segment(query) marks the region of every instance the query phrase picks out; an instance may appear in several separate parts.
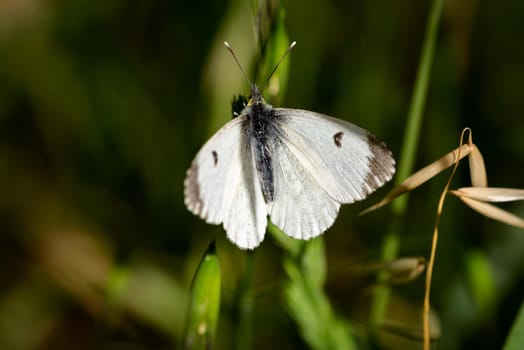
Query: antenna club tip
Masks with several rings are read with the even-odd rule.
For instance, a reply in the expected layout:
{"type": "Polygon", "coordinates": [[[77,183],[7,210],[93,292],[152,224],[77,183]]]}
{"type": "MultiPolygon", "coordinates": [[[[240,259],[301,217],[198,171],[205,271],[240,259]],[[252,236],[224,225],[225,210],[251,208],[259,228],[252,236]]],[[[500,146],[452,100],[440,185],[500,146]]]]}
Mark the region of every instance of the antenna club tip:
{"type": "Polygon", "coordinates": [[[228,42],[226,41],[224,41],[224,45],[228,48],[230,48],[230,46],[228,42]]]}
{"type": "Polygon", "coordinates": [[[296,46],[297,42],[295,41],[294,41],[290,44],[290,48],[292,48],[296,46]]]}

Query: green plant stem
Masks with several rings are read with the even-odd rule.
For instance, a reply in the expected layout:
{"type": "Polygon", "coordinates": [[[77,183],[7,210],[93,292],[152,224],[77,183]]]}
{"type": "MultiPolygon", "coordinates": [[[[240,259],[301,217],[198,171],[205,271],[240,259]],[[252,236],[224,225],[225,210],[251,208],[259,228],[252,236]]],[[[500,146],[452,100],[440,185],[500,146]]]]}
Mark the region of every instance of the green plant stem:
{"type": "MultiPolygon", "coordinates": [[[[433,0],[427,24],[422,51],[410,105],[397,173],[395,180],[396,185],[409,176],[413,171],[423,117],[423,112],[426,102],[438,31],[444,0],[433,0]]],[[[409,198],[408,193],[393,202],[392,207],[393,218],[382,248],[382,258],[385,262],[397,258],[400,242],[400,235],[409,198]]],[[[383,321],[385,315],[390,294],[390,287],[379,287],[375,295],[370,316],[372,325],[376,327],[383,321]]],[[[378,275],[379,283],[387,278],[386,272],[378,275]]]]}
{"type": "Polygon", "coordinates": [[[238,309],[237,327],[236,350],[251,349],[252,335],[252,328],[253,324],[252,320],[253,316],[253,297],[252,290],[253,268],[253,251],[246,252],[246,263],[245,270],[241,279],[239,287],[239,294],[237,300],[239,300],[238,309]]]}
{"type": "MultiPolygon", "coordinates": [[[[267,3],[254,0],[252,3],[253,16],[256,26],[255,31],[260,53],[261,55],[255,66],[255,79],[258,72],[264,67],[270,71],[285,51],[289,42],[284,26],[285,6],[284,1],[280,1],[278,13],[273,17],[269,18],[271,31],[267,34],[267,38],[263,38],[262,21],[265,20],[266,9],[261,6],[268,5],[267,3]],[[268,42],[270,50],[268,51],[268,42]]],[[[254,251],[248,251],[246,254],[246,262],[245,269],[238,288],[238,309],[237,320],[236,349],[241,350],[252,348],[253,321],[253,293],[252,289],[254,257],[254,251]]],[[[282,94],[285,89],[288,71],[284,68],[290,64],[288,60],[281,65],[279,78],[282,94]]]]}

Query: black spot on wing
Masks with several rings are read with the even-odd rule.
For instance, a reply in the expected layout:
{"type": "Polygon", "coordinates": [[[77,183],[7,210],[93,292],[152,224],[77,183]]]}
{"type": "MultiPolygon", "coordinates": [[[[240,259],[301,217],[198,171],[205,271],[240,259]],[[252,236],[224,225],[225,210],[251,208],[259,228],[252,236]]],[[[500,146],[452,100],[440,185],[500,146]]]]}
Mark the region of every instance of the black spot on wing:
{"type": "Polygon", "coordinates": [[[212,152],[212,155],[215,168],[218,162],[218,155],[216,151],[214,149],[212,152]]]}
{"type": "Polygon", "coordinates": [[[340,131],[333,135],[333,139],[335,144],[338,148],[341,148],[342,146],[341,141],[344,134],[340,131]]]}

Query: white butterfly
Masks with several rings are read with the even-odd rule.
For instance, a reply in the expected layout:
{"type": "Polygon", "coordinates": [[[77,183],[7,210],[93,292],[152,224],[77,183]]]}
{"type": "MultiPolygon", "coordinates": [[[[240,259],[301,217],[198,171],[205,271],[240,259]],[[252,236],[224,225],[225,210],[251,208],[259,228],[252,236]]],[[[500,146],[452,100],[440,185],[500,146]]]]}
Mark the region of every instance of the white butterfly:
{"type": "Polygon", "coordinates": [[[251,85],[251,94],[249,102],[237,117],[230,121],[211,137],[197,154],[188,171],[184,184],[185,203],[189,210],[211,224],[222,224],[230,240],[242,249],[255,249],[263,240],[267,224],[267,217],[286,234],[296,239],[310,239],[324,232],[334,223],[341,205],[364,199],[391,178],[395,171],[395,162],[387,146],[366,130],[348,122],[306,110],[273,107],[265,102],[257,85],[251,85]]]}

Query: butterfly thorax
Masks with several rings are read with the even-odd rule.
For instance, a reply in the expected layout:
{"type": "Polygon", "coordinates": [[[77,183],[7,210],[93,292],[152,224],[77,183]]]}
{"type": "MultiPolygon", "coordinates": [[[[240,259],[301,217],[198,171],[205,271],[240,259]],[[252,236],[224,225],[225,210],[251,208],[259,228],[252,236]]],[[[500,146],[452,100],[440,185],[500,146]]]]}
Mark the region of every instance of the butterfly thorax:
{"type": "Polygon", "coordinates": [[[253,85],[249,102],[242,114],[246,114],[246,123],[245,127],[247,131],[248,148],[255,162],[258,178],[266,201],[269,202],[273,201],[274,193],[274,184],[273,163],[270,148],[270,141],[274,138],[275,118],[272,106],[266,103],[263,98],[260,91],[256,85],[253,85]]]}

